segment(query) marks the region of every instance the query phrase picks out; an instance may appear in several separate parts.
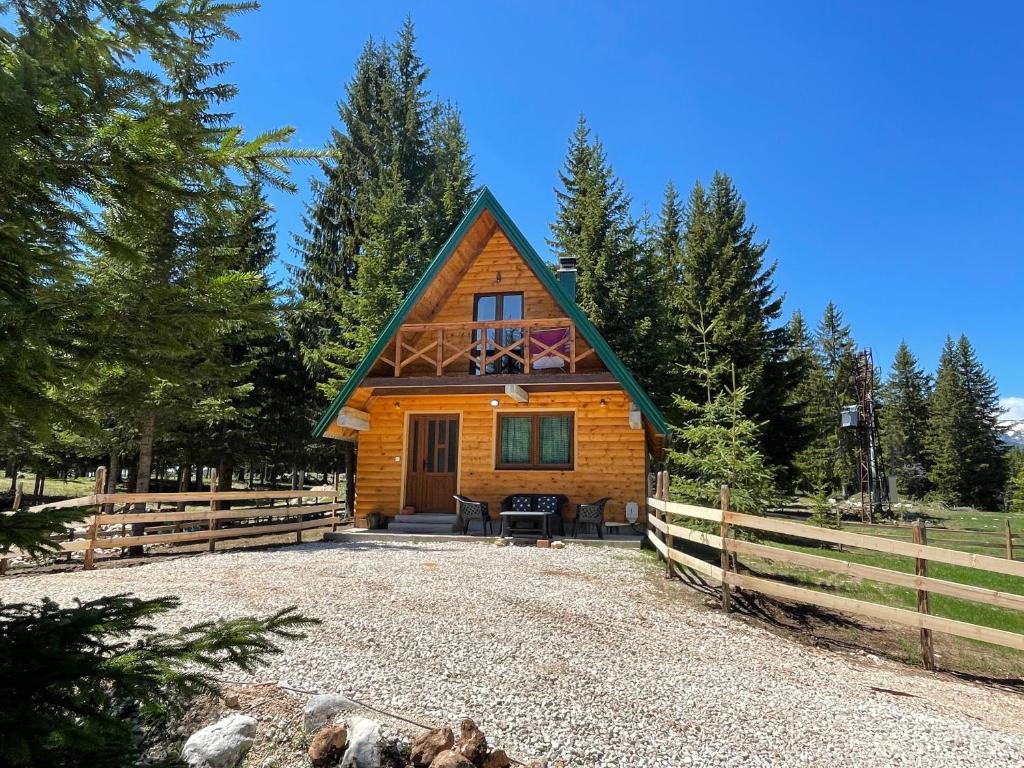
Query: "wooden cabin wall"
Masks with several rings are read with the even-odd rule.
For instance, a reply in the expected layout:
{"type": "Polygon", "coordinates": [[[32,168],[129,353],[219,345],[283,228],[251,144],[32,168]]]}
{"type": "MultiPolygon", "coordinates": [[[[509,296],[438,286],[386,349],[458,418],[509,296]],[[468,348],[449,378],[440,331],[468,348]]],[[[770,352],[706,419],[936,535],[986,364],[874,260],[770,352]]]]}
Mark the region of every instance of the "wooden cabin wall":
{"type": "MultiPolygon", "coordinates": [[[[524,293],[524,310],[526,319],[565,318],[565,313],[522,258],[504,233],[498,228],[457,284],[452,287],[450,295],[433,316],[422,322],[439,323],[463,323],[473,321],[475,295],[483,293],[518,292],[524,293]]],[[[421,357],[402,369],[402,376],[429,376],[435,374],[432,351],[425,362],[421,357]]],[[[445,357],[470,343],[470,332],[449,332],[445,335],[445,357]]],[[[578,372],[606,371],[598,356],[591,354],[577,365],[578,372]]],[[[452,364],[445,373],[469,374],[470,361],[465,358],[452,364]]],[[[432,341],[432,333],[428,332],[409,343],[418,348],[432,341]]],[[[591,347],[577,333],[577,349],[580,354],[591,347]]],[[[388,357],[393,355],[394,343],[389,346],[388,357]]]]}
{"type": "Polygon", "coordinates": [[[568,392],[532,393],[528,404],[516,404],[503,395],[459,395],[375,396],[368,405],[370,429],[359,434],[356,510],[359,515],[377,512],[392,516],[401,512],[407,413],[462,413],[460,440],[460,493],[476,499],[489,501],[492,517],[497,517],[503,497],[518,492],[546,492],[567,494],[566,518],[573,518],[576,504],[610,496],[605,519],[622,522],[627,501],[636,501],[643,515],[646,491],[645,430],[629,428],[629,397],[620,390],[603,392],[568,392]],[[495,469],[496,412],[575,411],[575,469],[563,471],[495,469]],[[496,409],[488,403],[495,397],[502,403],[496,409]]]}

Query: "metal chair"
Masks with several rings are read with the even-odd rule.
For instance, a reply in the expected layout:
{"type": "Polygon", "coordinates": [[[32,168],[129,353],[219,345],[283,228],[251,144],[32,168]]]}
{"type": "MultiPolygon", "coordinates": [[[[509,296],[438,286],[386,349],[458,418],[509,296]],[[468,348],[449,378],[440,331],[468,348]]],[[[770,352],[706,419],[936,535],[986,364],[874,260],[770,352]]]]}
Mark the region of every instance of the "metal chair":
{"type": "Polygon", "coordinates": [[[454,495],[457,505],[458,519],[462,521],[464,535],[468,534],[469,524],[472,520],[481,520],[481,537],[486,533],[493,535],[492,522],[489,513],[488,503],[483,501],[476,501],[462,495],[454,495]]]}
{"type": "Polygon", "coordinates": [[[604,507],[611,497],[604,497],[594,502],[577,504],[577,509],[576,516],[573,527],[573,537],[578,538],[578,527],[581,525],[594,525],[598,538],[604,539],[603,529],[604,525],[604,507]]]}

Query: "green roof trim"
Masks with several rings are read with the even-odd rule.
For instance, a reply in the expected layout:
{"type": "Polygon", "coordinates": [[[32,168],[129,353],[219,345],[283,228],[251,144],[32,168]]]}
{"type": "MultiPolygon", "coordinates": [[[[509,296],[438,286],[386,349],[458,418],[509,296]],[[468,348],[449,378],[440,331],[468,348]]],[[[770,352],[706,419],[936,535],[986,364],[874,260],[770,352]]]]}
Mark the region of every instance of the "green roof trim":
{"type": "Polygon", "coordinates": [[[663,415],[597,330],[573,301],[562,290],[544,262],[487,187],[483,187],[461,222],[441,248],[427,269],[338,394],[313,431],[314,438],[323,436],[328,427],[365,377],[394,334],[470,228],[484,210],[489,210],[501,228],[544,286],[555,298],[559,305],[600,358],[620,382],[658,434],[668,435],[669,427],[663,415]]]}

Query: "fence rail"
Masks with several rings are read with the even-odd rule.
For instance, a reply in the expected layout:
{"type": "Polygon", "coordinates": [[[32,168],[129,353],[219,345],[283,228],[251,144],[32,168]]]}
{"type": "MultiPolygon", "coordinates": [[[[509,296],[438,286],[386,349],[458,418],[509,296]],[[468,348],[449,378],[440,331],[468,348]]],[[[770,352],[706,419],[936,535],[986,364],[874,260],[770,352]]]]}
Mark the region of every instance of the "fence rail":
{"type": "Polygon", "coordinates": [[[999,608],[1024,611],[1024,595],[1006,592],[929,577],[926,570],[929,561],[1024,578],[1024,562],[927,545],[925,527],[913,525],[914,543],[884,537],[820,528],[801,523],[744,514],[730,510],[728,488],[723,486],[721,510],[667,501],[668,473],[659,473],[656,496],[648,499],[648,539],[666,562],[666,575],[671,576],[673,562],[695,571],[722,587],[722,608],[728,612],[731,587],[783,599],[887,621],[921,630],[922,661],[927,669],[935,668],[930,632],[936,631],[1024,651],[1024,635],[930,614],[928,593],[940,594],[999,608]],[[737,555],[746,555],[913,589],[918,595],[917,611],[836,595],[739,572],[737,555]],[[736,528],[752,530],[823,543],[848,546],[912,558],[916,564],[913,574],[788,549],[771,542],[759,543],[734,537],[736,528]],[[673,547],[676,541],[691,542],[720,551],[720,567],[673,547]],[[684,516],[720,524],[718,535],[680,525],[676,519],[684,516]]]}
{"type": "MultiPolygon", "coordinates": [[[[102,466],[97,470],[96,492],[81,497],[29,507],[28,512],[40,512],[47,509],[98,509],[86,518],[85,536],[76,539],[74,530],[69,538],[53,542],[62,553],[84,552],[84,568],[93,569],[97,551],[160,544],[183,544],[207,542],[210,551],[214,551],[217,541],[258,536],[294,533],[296,542],[301,542],[302,531],[320,528],[335,528],[347,519],[345,504],[334,491],[316,490],[218,491],[216,473],[211,476],[210,490],[193,492],[149,493],[104,493],[106,470],[102,466]],[[240,501],[258,502],[262,500],[268,503],[227,509],[218,508],[223,502],[240,501]],[[206,509],[186,510],[180,507],[189,502],[207,505],[206,509]]],[[[6,569],[8,559],[23,554],[15,550],[0,553],[0,574],[6,569]]]]}

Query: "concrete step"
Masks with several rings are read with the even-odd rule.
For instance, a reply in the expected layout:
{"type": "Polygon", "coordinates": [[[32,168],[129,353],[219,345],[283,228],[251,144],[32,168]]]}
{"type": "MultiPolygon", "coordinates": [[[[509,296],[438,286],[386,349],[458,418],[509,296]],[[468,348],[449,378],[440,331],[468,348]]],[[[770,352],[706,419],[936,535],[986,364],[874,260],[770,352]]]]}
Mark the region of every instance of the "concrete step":
{"type": "Polygon", "coordinates": [[[453,513],[419,513],[410,515],[397,515],[392,520],[392,524],[397,523],[403,524],[407,523],[419,525],[426,524],[430,524],[439,525],[443,524],[454,525],[457,520],[457,515],[453,513]]]}
{"type": "Polygon", "coordinates": [[[433,535],[452,534],[455,530],[455,522],[449,523],[434,524],[428,523],[396,522],[392,522],[388,524],[387,533],[428,534],[433,535]]]}

